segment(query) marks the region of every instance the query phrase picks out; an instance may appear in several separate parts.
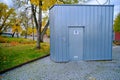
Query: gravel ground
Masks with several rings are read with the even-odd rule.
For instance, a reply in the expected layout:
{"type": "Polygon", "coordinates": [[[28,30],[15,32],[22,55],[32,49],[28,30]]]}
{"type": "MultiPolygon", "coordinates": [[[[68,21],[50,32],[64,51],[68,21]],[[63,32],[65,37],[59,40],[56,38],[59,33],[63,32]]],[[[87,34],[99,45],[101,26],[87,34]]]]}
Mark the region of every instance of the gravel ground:
{"type": "Polygon", "coordinates": [[[0,75],[0,80],[120,80],[120,46],[115,47],[117,46],[113,47],[113,60],[111,61],[77,61],[65,63],[56,63],[50,60],[50,57],[46,57],[46,58],[35,61],[15,69],[7,72],[5,73],[0,75]]]}

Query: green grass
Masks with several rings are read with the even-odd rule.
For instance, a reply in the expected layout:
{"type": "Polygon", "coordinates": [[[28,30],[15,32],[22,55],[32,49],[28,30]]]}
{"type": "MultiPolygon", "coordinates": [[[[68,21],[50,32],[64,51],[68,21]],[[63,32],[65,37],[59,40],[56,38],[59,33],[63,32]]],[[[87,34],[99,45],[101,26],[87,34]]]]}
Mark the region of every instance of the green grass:
{"type": "MultiPolygon", "coordinates": [[[[40,50],[36,50],[35,48],[35,44],[34,43],[28,44],[21,44],[11,45],[11,43],[0,43],[0,71],[2,71],[6,69],[11,68],[18,65],[31,60],[44,56],[48,54],[49,54],[49,44],[47,43],[41,43],[42,47],[40,50]]],[[[10,40],[13,41],[15,40],[10,40]]]]}

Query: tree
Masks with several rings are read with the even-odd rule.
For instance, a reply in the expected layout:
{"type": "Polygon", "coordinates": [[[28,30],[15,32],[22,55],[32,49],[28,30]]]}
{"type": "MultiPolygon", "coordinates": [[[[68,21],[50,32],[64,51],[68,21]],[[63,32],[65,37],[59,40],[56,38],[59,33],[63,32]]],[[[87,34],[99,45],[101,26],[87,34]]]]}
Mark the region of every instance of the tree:
{"type": "Polygon", "coordinates": [[[40,47],[40,41],[42,41],[43,33],[45,33],[45,31],[46,31],[49,24],[49,22],[48,20],[43,30],[41,32],[42,24],[42,11],[46,11],[47,10],[52,6],[57,3],[57,4],[61,4],[64,3],[65,4],[78,3],[78,0],[30,0],[31,4],[31,6],[32,12],[36,27],[37,31],[37,41],[36,48],[40,49],[41,45],[40,47]],[[37,15],[37,8],[38,10],[38,18],[37,15]]]}
{"type": "Polygon", "coordinates": [[[30,17],[32,16],[28,15],[29,11],[27,11],[31,8],[27,5],[26,1],[28,0],[11,0],[13,1],[13,5],[16,10],[18,16],[20,20],[20,24],[24,30],[22,33],[23,35],[23,32],[26,39],[27,37],[28,32],[27,34],[28,31],[28,28],[30,20],[30,17]]]}
{"type": "Polygon", "coordinates": [[[31,28],[33,27],[28,27],[28,35],[32,35],[33,31],[34,30],[34,33],[36,33],[36,29],[33,29],[31,28]]]}
{"type": "Polygon", "coordinates": [[[35,22],[37,34],[37,41],[36,48],[39,49],[41,48],[40,43],[41,30],[42,24],[42,10],[41,5],[42,7],[42,1],[40,0],[31,0],[31,8],[33,16],[35,22]],[[38,21],[36,15],[37,4],[39,6],[38,9],[39,9],[38,16],[38,21]]]}
{"type": "MultiPolygon", "coordinates": [[[[32,27],[28,27],[27,35],[31,36],[31,35],[33,35],[33,32],[36,33],[36,29],[33,29],[32,27]],[[34,31],[33,31],[34,30],[34,31]]],[[[22,36],[25,36],[26,35],[26,31],[25,30],[22,30],[22,33],[21,33],[22,36]]]]}
{"type": "Polygon", "coordinates": [[[47,31],[49,25],[48,16],[47,16],[43,18],[42,21],[42,26],[41,37],[41,41],[43,41],[43,37],[44,35],[47,31]]]}
{"type": "Polygon", "coordinates": [[[48,28],[49,24],[49,19],[48,19],[45,21],[44,22],[46,23],[43,29],[42,28],[42,22],[43,22],[42,18],[43,18],[42,14],[43,12],[47,12],[49,8],[53,6],[55,4],[76,4],[80,1],[82,2],[86,2],[86,0],[17,0],[13,0],[15,4],[17,7],[16,8],[20,7],[24,8],[22,7],[23,5],[26,9],[26,6],[29,7],[31,7],[32,15],[32,16],[34,20],[32,20],[32,17],[31,20],[33,21],[34,21],[37,33],[37,41],[36,48],[40,49],[40,40],[42,43],[43,39],[43,36],[48,28]],[[30,2],[31,6],[29,4],[30,2]],[[29,5],[27,6],[26,4],[27,4],[29,5]]]}
{"type": "Polygon", "coordinates": [[[120,12],[115,19],[114,22],[114,31],[116,32],[120,32],[120,12]]]}
{"type": "Polygon", "coordinates": [[[0,3],[0,34],[1,34],[6,30],[13,25],[13,22],[15,18],[13,18],[17,15],[16,14],[13,8],[8,8],[8,6],[6,4],[2,3],[0,3]]]}
{"type": "Polygon", "coordinates": [[[23,12],[20,14],[21,24],[25,30],[25,38],[27,38],[27,35],[29,23],[30,19],[29,18],[26,14],[26,9],[25,12],[23,12]]]}
{"type": "Polygon", "coordinates": [[[14,25],[12,27],[13,37],[15,32],[17,35],[17,39],[19,37],[19,33],[23,30],[22,29],[20,25],[20,19],[17,19],[17,17],[14,21],[14,25]]]}
{"type": "Polygon", "coordinates": [[[44,22],[42,14],[43,12],[47,12],[49,8],[53,6],[55,4],[74,4],[78,3],[79,0],[13,0],[15,4],[17,7],[15,8],[18,8],[23,7],[21,8],[22,10],[24,5],[25,8],[31,7],[32,16],[34,20],[32,20],[32,17],[31,20],[33,21],[34,21],[36,29],[37,35],[37,41],[36,48],[40,49],[40,40],[42,43],[43,39],[43,36],[45,33],[49,25],[49,22],[48,17],[44,22]],[[43,30],[42,28],[42,23],[46,22],[44,23],[46,23],[44,26],[43,30]],[[31,5],[29,5],[30,2],[31,5]]]}

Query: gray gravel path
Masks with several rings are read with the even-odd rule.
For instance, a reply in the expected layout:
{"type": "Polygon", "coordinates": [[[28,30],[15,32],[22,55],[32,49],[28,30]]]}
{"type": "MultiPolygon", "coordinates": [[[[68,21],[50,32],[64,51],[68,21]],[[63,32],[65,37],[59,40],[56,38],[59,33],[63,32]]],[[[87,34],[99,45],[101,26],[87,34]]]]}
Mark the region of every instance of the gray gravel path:
{"type": "Polygon", "coordinates": [[[50,57],[46,57],[46,58],[35,61],[15,69],[7,72],[3,74],[0,75],[0,80],[120,80],[120,46],[118,46],[113,48],[113,60],[111,61],[80,61],[76,62],[60,63],[56,63],[50,60],[50,57]]]}

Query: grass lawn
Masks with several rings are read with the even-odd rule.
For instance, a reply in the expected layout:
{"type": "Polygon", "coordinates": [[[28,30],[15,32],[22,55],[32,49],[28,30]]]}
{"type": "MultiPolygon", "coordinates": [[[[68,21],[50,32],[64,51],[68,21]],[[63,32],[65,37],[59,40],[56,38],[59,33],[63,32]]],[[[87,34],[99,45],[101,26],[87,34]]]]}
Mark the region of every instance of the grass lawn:
{"type": "Polygon", "coordinates": [[[12,43],[0,43],[0,71],[2,71],[6,69],[11,68],[15,66],[31,60],[44,56],[48,54],[49,54],[49,44],[47,43],[41,43],[42,47],[40,50],[36,50],[35,47],[35,43],[27,44],[23,44],[15,42],[10,42],[12,43]]]}

